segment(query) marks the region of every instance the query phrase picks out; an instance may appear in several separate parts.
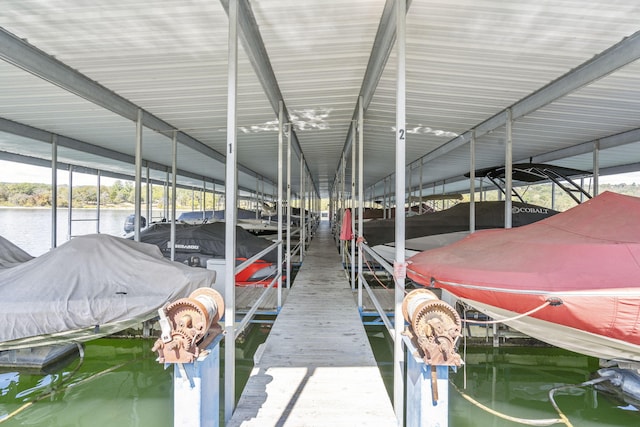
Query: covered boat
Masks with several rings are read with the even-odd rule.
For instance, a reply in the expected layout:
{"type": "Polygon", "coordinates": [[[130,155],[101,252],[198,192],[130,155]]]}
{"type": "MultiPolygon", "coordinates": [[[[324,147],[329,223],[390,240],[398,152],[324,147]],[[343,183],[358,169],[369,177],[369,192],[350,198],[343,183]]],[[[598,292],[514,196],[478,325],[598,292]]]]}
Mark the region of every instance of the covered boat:
{"type": "Polygon", "coordinates": [[[144,321],[156,317],[158,309],[167,303],[189,295],[195,290],[202,287],[214,287],[215,273],[205,269],[194,269],[165,259],[156,246],[103,234],[94,234],[75,238],[41,256],[0,271],[0,350],[5,350],[55,344],[72,341],[81,342],[97,338],[139,325],[144,321]]]}
{"type": "Polygon", "coordinates": [[[507,319],[506,324],[528,335],[556,346],[590,356],[616,361],[640,361],[640,198],[606,192],[567,211],[536,223],[516,228],[479,231],[451,245],[423,252],[408,260],[407,276],[418,284],[443,288],[474,308],[496,319],[507,319]]]}
{"type": "Polygon", "coordinates": [[[34,257],[29,254],[25,251],[13,243],[1,236],[0,237],[0,270],[13,267],[21,264],[34,258],[34,257]]]}
{"type": "MultiPolygon", "coordinates": [[[[190,224],[176,224],[175,261],[187,264],[194,267],[205,267],[209,264],[216,264],[223,261],[225,256],[225,222],[214,222],[212,223],[190,224]]],[[[236,284],[242,286],[266,286],[277,273],[277,250],[273,250],[236,275],[236,284]]],[[[236,226],[236,264],[241,263],[257,254],[272,245],[271,241],[257,236],[249,232],[240,226],[236,226]]],[[[157,246],[165,257],[170,258],[171,254],[171,223],[156,223],[140,233],[140,241],[157,246]]],[[[218,284],[222,283],[222,277],[218,277],[218,284]]]]}
{"type": "MultiPolygon", "coordinates": [[[[445,234],[469,230],[470,216],[470,204],[465,202],[444,210],[405,218],[405,238],[408,240],[426,236],[445,234]]],[[[504,219],[505,205],[504,201],[475,202],[476,229],[504,228],[504,219]]],[[[395,220],[390,218],[385,220],[374,220],[364,223],[363,235],[370,247],[395,241],[395,220]]],[[[516,227],[538,221],[558,213],[559,212],[552,209],[531,204],[512,201],[512,225],[516,227]]]]}
{"type": "MultiPolygon", "coordinates": [[[[421,250],[418,239],[421,237],[468,231],[470,222],[469,215],[470,210],[469,203],[459,203],[447,209],[408,217],[405,221],[405,239],[414,241],[417,250],[421,250]]],[[[588,172],[559,166],[531,163],[512,165],[512,181],[525,185],[552,182],[557,185],[577,203],[583,201],[580,197],[588,199],[590,195],[571,178],[582,178],[589,176],[588,172]]],[[[511,195],[517,199],[512,202],[511,210],[512,226],[517,227],[539,221],[558,213],[558,211],[526,202],[520,193],[513,188],[511,195]]],[[[475,201],[475,222],[477,230],[492,228],[504,228],[505,201],[475,201]]],[[[395,241],[395,219],[369,221],[364,223],[363,235],[370,247],[395,241]]],[[[504,166],[476,170],[476,177],[489,180],[506,197],[504,166]]],[[[408,242],[407,249],[412,249],[411,242],[408,242]]]]}
{"type": "MultiPolygon", "coordinates": [[[[470,203],[464,202],[443,210],[407,217],[405,221],[405,246],[407,258],[425,250],[454,242],[468,235],[470,224],[470,203]]],[[[512,180],[522,186],[549,182],[553,182],[577,203],[590,198],[590,194],[573,180],[588,177],[588,172],[560,166],[532,163],[524,163],[512,165],[512,180]]],[[[391,261],[395,258],[395,219],[365,221],[363,229],[363,235],[368,245],[385,258],[391,261]]],[[[526,202],[520,192],[513,188],[510,196],[516,199],[511,201],[511,219],[512,227],[518,227],[539,221],[557,214],[560,211],[526,202]]],[[[475,201],[475,230],[503,228],[505,224],[505,201],[475,201]]],[[[505,166],[476,170],[476,177],[489,180],[506,198],[505,166]]]]}

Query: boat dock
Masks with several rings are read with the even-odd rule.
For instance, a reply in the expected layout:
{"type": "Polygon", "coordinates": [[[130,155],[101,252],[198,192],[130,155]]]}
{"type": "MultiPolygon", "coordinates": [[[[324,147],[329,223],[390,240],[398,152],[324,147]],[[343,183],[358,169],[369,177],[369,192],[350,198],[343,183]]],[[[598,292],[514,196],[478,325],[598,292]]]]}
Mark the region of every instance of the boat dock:
{"type": "MultiPolygon", "coordinates": [[[[236,290],[236,309],[238,314],[243,315],[248,312],[264,291],[263,287],[238,287],[236,290]]],[[[378,301],[385,312],[389,315],[393,316],[394,306],[394,294],[393,289],[379,289],[371,289],[378,301]]],[[[258,308],[258,314],[277,315],[277,288],[272,288],[267,291],[267,295],[258,308]]],[[[366,316],[378,315],[370,296],[365,291],[363,294],[363,301],[362,314],[366,316]]],[[[290,289],[282,289],[282,297],[283,305],[286,300],[290,289]]],[[[357,293],[353,292],[353,300],[357,302],[357,293]]]]}
{"type": "Polygon", "coordinates": [[[255,365],[228,426],[300,426],[304,425],[323,426],[395,426],[397,422],[390,399],[378,368],[349,284],[345,276],[328,224],[322,223],[305,258],[304,262],[266,341],[257,352],[255,365]]]}

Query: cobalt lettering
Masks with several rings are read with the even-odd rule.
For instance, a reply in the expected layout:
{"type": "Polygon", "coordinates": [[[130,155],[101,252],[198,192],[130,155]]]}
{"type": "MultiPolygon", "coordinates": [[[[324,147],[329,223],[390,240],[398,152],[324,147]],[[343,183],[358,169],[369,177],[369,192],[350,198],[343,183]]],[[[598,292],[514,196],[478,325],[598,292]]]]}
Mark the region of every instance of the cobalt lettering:
{"type": "Polygon", "coordinates": [[[525,213],[546,214],[548,214],[548,210],[547,208],[535,207],[512,207],[512,214],[525,213]]]}

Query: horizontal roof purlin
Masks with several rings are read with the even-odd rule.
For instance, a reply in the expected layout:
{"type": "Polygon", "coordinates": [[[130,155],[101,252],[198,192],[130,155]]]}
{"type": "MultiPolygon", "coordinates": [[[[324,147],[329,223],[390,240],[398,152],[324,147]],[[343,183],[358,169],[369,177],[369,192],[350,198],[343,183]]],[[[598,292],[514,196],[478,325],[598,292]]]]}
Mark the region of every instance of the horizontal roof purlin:
{"type": "MultiPolygon", "coordinates": [[[[412,0],[407,6],[406,159],[412,166],[412,186],[421,175],[425,186],[462,179],[469,170],[469,139],[475,130],[478,169],[504,163],[504,130],[508,108],[513,116],[514,161],[561,162],[563,166],[583,168],[598,141],[600,172],[626,170],[640,163],[640,154],[624,147],[637,143],[640,111],[640,32],[640,5],[630,0],[592,1],[537,1],[412,0]],[[414,166],[422,164],[422,175],[414,166]]],[[[78,0],[52,3],[5,0],[0,25],[0,118],[83,144],[74,147],[104,154],[104,167],[117,169],[120,156],[133,157],[138,109],[144,111],[143,157],[152,165],[171,165],[171,133],[177,131],[181,172],[222,180],[226,148],[228,28],[227,2],[161,0],[141,6],[135,0],[85,2],[78,0]]],[[[299,159],[302,154],[315,192],[328,196],[345,162],[347,183],[351,181],[351,140],[361,95],[364,108],[364,181],[368,196],[377,197],[382,190],[382,179],[394,174],[395,80],[395,14],[392,0],[362,0],[301,3],[291,0],[241,2],[237,105],[239,184],[250,189],[265,181],[273,194],[277,178],[278,106],[282,100],[286,119],[293,124],[292,192],[298,193],[301,185],[299,159]]],[[[0,151],[12,149],[11,132],[5,128],[0,151]]],[[[28,150],[28,139],[21,138],[21,146],[28,150]]],[[[75,161],[84,161],[79,150],[75,161]]]]}

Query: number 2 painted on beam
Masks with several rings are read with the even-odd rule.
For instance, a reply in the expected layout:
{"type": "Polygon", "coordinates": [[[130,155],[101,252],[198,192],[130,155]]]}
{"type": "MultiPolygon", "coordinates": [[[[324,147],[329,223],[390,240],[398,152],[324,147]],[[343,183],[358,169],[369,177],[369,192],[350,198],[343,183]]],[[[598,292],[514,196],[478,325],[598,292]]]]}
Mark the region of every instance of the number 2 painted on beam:
{"type": "Polygon", "coordinates": [[[404,140],[405,138],[405,129],[399,129],[399,138],[400,140],[404,140]]]}

